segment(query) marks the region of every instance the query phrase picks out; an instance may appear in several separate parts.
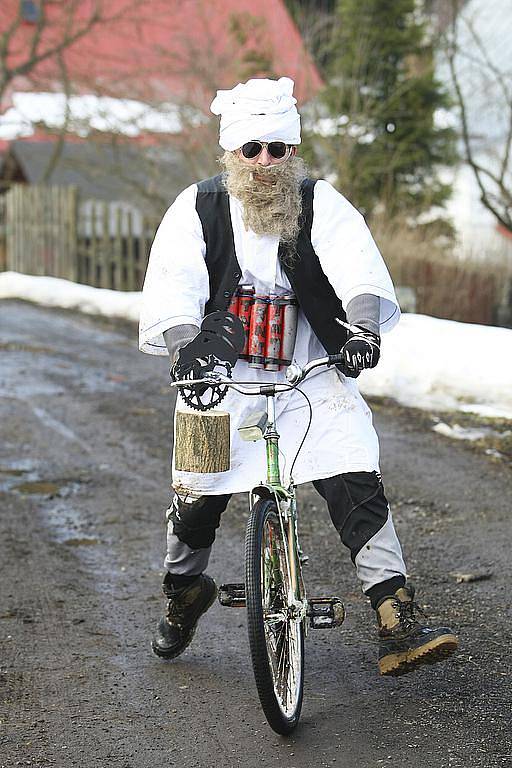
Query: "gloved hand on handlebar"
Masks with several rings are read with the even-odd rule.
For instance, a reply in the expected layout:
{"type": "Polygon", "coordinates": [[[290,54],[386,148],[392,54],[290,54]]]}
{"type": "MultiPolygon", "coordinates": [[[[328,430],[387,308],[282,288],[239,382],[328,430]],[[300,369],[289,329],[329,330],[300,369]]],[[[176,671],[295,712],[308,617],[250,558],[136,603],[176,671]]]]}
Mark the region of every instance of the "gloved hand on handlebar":
{"type": "MultiPolygon", "coordinates": [[[[165,332],[164,337],[171,359],[170,377],[172,381],[188,378],[196,379],[203,378],[205,374],[214,370],[218,363],[227,370],[229,376],[245,343],[245,332],[242,324],[238,317],[228,312],[220,311],[214,311],[203,318],[200,329],[190,325],[178,326],[165,332]]],[[[195,385],[198,392],[203,392],[210,386],[205,384],[195,385]]]]}
{"type": "MultiPolygon", "coordinates": [[[[200,329],[196,326],[192,325],[178,325],[164,332],[164,337],[168,350],[171,364],[169,371],[170,381],[174,382],[182,378],[183,374],[183,366],[180,366],[179,360],[180,350],[192,343],[199,333],[200,329]]],[[[202,367],[207,364],[207,360],[195,359],[191,365],[193,378],[202,378],[202,367]]],[[[208,387],[207,385],[196,385],[196,390],[198,395],[202,395],[208,387]]]]}
{"type": "Polygon", "coordinates": [[[344,375],[353,378],[358,377],[362,370],[376,367],[380,357],[380,337],[376,334],[359,326],[359,332],[352,335],[343,346],[341,350],[344,360],[340,367],[344,375]]]}

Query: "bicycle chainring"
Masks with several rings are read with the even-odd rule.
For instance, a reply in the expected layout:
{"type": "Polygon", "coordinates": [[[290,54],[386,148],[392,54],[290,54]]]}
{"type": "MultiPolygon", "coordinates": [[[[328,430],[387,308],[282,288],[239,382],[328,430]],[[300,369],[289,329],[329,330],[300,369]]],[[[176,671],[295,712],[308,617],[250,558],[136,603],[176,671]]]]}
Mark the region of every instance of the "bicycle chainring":
{"type": "MultiPolygon", "coordinates": [[[[225,397],[228,391],[228,387],[222,384],[201,384],[188,387],[184,386],[180,388],[181,397],[188,406],[196,410],[204,412],[209,410],[219,405],[225,397]]],[[[232,368],[231,364],[225,361],[221,361],[210,354],[208,357],[202,360],[200,365],[193,365],[186,371],[181,370],[179,376],[182,380],[191,379],[203,378],[205,374],[215,371],[231,378],[232,368]]]]}

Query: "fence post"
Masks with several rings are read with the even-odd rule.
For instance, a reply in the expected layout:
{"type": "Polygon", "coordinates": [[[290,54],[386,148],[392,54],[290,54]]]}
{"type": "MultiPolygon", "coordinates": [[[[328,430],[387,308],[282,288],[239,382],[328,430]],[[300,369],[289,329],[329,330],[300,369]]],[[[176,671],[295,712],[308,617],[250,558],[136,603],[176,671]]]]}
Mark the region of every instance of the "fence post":
{"type": "Polygon", "coordinates": [[[126,283],[126,289],[130,291],[134,291],[136,278],[135,273],[135,246],[133,234],[133,215],[130,209],[127,213],[127,238],[126,261],[126,274],[127,278],[126,283]]]}
{"type": "Polygon", "coordinates": [[[98,283],[97,267],[98,251],[97,228],[97,213],[96,204],[94,201],[91,206],[91,231],[88,249],[88,271],[86,279],[89,285],[96,287],[98,283]]]}
{"type": "Polygon", "coordinates": [[[113,244],[112,273],[112,288],[116,290],[122,290],[123,286],[122,261],[122,235],[121,222],[122,210],[118,206],[115,210],[115,231],[113,244]]]}
{"type": "Polygon", "coordinates": [[[6,194],[0,196],[0,271],[5,271],[7,268],[6,252],[7,246],[7,224],[6,217],[7,213],[6,208],[6,194]]]}
{"type": "Polygon", "coordinates": [[[78,191],[76,187],[69,188],[69,197],[67,219],[67,236],[65,242],[66,253],[69,264],[69,279],[76,281],[79,279],[79,257],[80,259],[77,229],[78,209],[78,191]]]}
{"type": "Polygon", "coordinates": [[[111,246],[110,231],[109,210],[107,202],[103,202],[101,208],[102,218],[101,249],[100,272],[100,287],[105,288],[111,288],[110,282],[111,278],[110,273],[110,254],[111,246]]]}

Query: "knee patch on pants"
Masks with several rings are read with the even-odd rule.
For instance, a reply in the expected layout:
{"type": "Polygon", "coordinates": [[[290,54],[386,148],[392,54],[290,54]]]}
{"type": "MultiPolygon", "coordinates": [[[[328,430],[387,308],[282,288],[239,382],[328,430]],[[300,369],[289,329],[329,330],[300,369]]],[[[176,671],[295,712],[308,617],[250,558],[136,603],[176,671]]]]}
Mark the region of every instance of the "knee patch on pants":
{"type": "Polygon", "coordinates": [[[220,517],[229,502],[230,495],[212,496],[204,496],[189,503],[183,500],[176,494],[167,515],[173,526],[173,532],[181,542],[185,543],[193,550],[206,548],[211,546],[215,539],[216,530],[220,523],[220,517]]]}
{"type": "Polygon", "coordinates": [[[339,533],[343,543],[350,549],[353,563],[360,549],[386,524],[389,510],[380,475],[376,472],[351,472],[314,482],[314,486],[327,502],[332,521],[339,533]]]}

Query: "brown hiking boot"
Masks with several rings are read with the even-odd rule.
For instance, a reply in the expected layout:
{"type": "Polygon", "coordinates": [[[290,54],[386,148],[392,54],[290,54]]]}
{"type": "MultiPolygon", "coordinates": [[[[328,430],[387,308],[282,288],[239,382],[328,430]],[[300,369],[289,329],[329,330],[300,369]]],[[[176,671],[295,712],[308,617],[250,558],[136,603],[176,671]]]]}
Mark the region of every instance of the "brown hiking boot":
{"type": "Polygon", "coordinates": [[[161,618],[159,622],[151,644],[152,649],[155,654],[166,659],[172,659],[181,654],[192,641],[199,618],[214,603],[217,593],[217,588],[213,579],[206,575],[202,574],[189,585],[180,589],[174,589],[168,573],[164,579],[163,588],[164,594],[169,598],[166,615],[161,618]]]}
{"type": "Polygon", "coordinates": [[[458,648],[458,638],[448,627],[432,628],[420,624],[414,612],[422,612],[413,600],[414,590],[412,586],[404,586],[395,592],[395,596],[383,598],[376,608],[379,627],[379,670],[382,675],[398,676],[412,671],[422,664],[429,664],[444,660],[458,648]]]}

